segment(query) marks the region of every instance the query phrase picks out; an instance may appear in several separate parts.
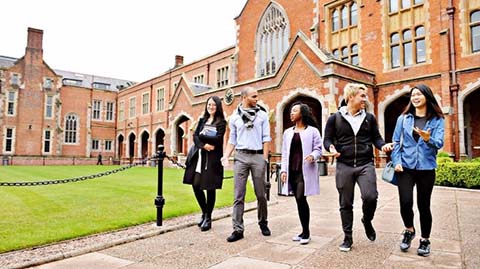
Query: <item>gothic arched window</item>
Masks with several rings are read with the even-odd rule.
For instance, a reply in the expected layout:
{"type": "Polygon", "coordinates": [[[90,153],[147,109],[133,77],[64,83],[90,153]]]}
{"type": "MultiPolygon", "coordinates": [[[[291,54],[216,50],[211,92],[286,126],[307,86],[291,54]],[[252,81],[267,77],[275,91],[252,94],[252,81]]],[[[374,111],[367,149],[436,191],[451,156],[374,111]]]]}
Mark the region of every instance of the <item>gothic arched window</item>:
{"type": "Polygon", "coordinates": [[[257,31],[257,39],[256,50],[257,76],[260,77],[272,74],[276,72],[289,45],[289,40],[290,30],[287,16],[277,4],[273,3],[267,8],[261,19],[257,31]]]}
{"type": "Polygon", "coordinates": [[[70,144],[74,144],[78,142],[77,140],[78,124],[78,118],[76,115],[72,114],[68,114],[66,117],[65,122],[65,143],[70,144]]]}

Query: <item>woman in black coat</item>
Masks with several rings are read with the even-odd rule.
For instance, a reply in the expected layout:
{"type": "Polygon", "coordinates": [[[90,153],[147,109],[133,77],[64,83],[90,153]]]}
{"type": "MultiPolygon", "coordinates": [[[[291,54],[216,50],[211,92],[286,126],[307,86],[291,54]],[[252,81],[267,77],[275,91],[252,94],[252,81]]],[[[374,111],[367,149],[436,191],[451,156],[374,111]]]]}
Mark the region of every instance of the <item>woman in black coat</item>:
{"type": "Polygon", "coordinates": [[[185,175],[184,173],[183,183],[192,185],[195,196],[202,211],[202,216],[198,225],[202,231],[208,231],[211,227],[211,216],[215,203],[216,193],[216,189],[221,189],[223,181],[223,167],[220,160],[223,155],[223,143],[226,127],[226,123],[220,98],[216,96],[208,97],[203,117],[201,117],[199,121],[193,137],[194,144],[190,149],[187,157],[185,175]],[[204,190],[206,190],[207,194],[205,197],[204,190]]]}

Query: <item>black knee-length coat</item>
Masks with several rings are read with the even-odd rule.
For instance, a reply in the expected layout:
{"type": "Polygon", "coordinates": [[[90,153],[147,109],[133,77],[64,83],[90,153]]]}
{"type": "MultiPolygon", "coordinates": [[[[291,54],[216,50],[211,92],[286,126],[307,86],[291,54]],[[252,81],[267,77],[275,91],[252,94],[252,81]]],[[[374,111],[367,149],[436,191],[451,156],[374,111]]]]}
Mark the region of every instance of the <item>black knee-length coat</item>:
{"type": "Polygon", "coordinates": [[[204,190],[221,189],[223,181],[223,175],[224,169],[221,163],[221,158],[223,155],[223,144],[226,127],[226,122],[224,119],[215,121],[212,125],[216,127],[218,133],[214,137],[202,135],[201,132],[205,125],[206,119],[200,118],[199,122],[195,131],[193,139],[194,144],[189,150],[186,163],[186,168],[183,180],[183,183],[188,184],[193,184],[193,180],[198,159],[198,150],[201,149],[202,158],[201,159],[201,175],[199,188],[204,190]],[[211,151],[203,150],[204,144],[210,144],[216,147],[211,151]]]}

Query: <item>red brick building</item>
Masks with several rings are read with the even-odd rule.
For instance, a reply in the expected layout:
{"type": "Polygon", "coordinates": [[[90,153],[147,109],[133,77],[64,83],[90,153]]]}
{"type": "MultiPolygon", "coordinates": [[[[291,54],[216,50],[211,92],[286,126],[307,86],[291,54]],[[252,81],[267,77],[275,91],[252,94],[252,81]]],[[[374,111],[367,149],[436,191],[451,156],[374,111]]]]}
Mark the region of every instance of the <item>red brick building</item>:
{"type": "MultiPolygon", "coordinates": [[[[294,102],[300,100],[312,106],[323,133],[326,120],[342,100],[342,89],[347,82],[365,83],[369,88],[370,111],[374,112],[379,122],[381,132],[390,142],[396,118],[408,102],[406,95],[411,87],[419,83],[427,84],[433,89],[446,117],[445,151],[456,159],[480,157],[480,113],[474,107],[480,100],[480,0],[400,0],[368,1],[360,0],[324,1],[316,0],[278,1],[259,0],[248,1],[235,19],[237,39],[235,44],[192,63],[184,64],[181,56],[175,57],[175,66],[159,76],[113,93],[116,98],[116,127],[107,130],[85,127],[86,136],[83,155],[89,150],[88,136],[98,137],[101,141],[112,140],[114,145],[114,156],[121,158],[141,158],[152,155],[157,145],[164,144],[167,154],[185,154],[192,142],[193,130],[209,96],[216,95],[223,98],[225,111],[228,117],[240,101],[239,92],[250,85],[258,89],[262,105],[269,111],[273,141],[271,151],[280,152],[282,131],[289,125],[288,108],[294,102]]],[[[6,100],[9,89],[6,69],[2,75],[2,100],[6,100]]],[[[88,122],[92,112],[84,107],[80,120],[88,122]]],[[[74,150],[61,144],[60,154],[75,154],[74,150]]],[[[0,121],[3,133],[3,154],[5,145],[5,113],[0,121]]],[[[69,98],[65,98],[61,106],[67,106],[69,98]]],[[[6,101],[2,101],[2,111],[6,111],[6,101]]],[[[90,96],[84,103],[91,103],[94,98],[90,96]]],[[[68,113],[62,108],[62,118],[68,113]]],[[[60,96],[64,87],[60,82],[60,96]]],[[[64,117],[58,123],[63,127],[64,117]]],[[[107,95],[97,98],[111,98],[107,95]]]]}
{"type": "Polygon", "coordinates": [[[66,164],[95,162],[89,157],[95,157],[101,153],[105,158],[114,157],[115,147],[116,105],[118,92],[118,88],[127,87],[133,84],[127,81],[52,69],[43,60],[43,49],[42,45],[43,31],[29,28],[27,45],[24,57],[18,59],[0,56],[0,131],[2,139],[0,146],[0,153],[12,164],[37,164],[45,162],[46,157],[46,164],[66,164]]]}

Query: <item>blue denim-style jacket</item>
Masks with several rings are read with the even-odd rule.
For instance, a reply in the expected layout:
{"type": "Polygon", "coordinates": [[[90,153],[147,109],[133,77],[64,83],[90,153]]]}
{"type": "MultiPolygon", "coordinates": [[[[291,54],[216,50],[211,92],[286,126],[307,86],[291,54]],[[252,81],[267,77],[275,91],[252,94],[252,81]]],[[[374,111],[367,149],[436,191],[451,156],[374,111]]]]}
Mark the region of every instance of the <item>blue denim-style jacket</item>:
{"type": "Polygon", "coordinates": [[[397,120],[392,140],[394,143],[394,148],[392,152],[391,157],[394,166],[400,164],[405,168],[419,170],[432,170],[437,167],[436,156],[439,149],[443,147],[444,141],[444,119],[442,118],[435,117],[430,120],[428,120],[423,130],[427,130],[430,129],[431,133],[430,139],[427,143],[420,137],[417,143],[413,137],[414,117],[411,113],[404,115],[400,115],[397,120]],[[402,145],[400,145],[401,135],[403,132],[402,145]]]}

